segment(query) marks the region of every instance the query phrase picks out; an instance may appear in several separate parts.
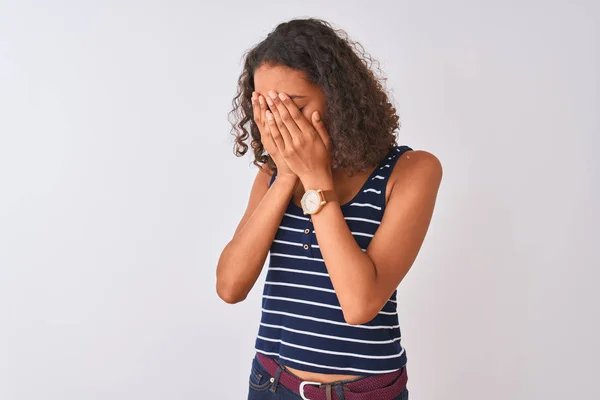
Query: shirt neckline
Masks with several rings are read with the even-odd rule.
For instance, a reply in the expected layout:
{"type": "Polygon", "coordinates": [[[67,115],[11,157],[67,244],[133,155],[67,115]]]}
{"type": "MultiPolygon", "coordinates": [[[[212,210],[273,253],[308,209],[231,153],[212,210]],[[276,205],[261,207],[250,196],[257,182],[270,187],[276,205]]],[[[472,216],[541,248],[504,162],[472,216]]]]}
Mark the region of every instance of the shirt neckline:
{"type": "MultiPolygon", "coordinates": [[[[348,207],[355,202],[357,197],[362,193],[367,185],[381,168],[383,164],[390,156],[395,150],[396,146],[394,148],[390,149],[386,155],[380,163],[376,167],[367,178],[363,183],[359,190],[350,200],[343,204],[340,204],[340,209],[344,209],[348,207]]],[[[293,198],[289,202],[294,209],[299,210],[303,213],[303,208],[294,203],[293,198]]]]}

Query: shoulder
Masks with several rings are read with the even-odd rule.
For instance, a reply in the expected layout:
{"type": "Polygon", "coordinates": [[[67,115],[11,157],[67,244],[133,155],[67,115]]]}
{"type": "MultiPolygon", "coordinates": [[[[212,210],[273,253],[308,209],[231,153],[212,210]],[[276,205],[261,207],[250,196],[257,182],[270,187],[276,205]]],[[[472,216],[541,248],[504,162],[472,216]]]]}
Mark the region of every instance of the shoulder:
{"type": "Polygon", "coordinates": [[[400,169],[414,173],[420,174],[421,173],[427,173],[441,175],[442,173],[442,165],[440,160],[432,153],[422,150],[411,150],[403,153],[397,163],[398,168],[394,168],[394,172],[400,169]]]}
{"type": "Polygon", "coordinates": [[[441,182],[443,171],[441,161],[432,153],[422,150],[408,150],[401,155],[393,169],[390,178],[393,184],[392,188],[399,185],[412,188],[421,187],[437,188],[441,182]]]}

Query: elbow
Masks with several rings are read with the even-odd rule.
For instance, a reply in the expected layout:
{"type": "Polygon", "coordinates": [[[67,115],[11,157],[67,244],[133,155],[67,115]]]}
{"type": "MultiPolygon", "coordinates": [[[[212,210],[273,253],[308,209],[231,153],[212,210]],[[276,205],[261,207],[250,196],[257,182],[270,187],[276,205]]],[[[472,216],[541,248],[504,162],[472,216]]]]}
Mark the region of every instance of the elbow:
{"type": "Polygon", "coordinates": [[[238,289],[233,285],[224,283],[217,281],[216,291],[220,299],[229,304],[235,304],[241,302],[246,299],[247,294],[242,291],[238,289]]]}
{"type": "Polygon", "coordinates": [[[353,307],[342,308],[344,319],[349,325],[360,325],[365,324],[369,322],[374,319],[377,314],[377,311],[373,312],[371,309],[366,306],[361,306],[357,305],[353,307]]]}
{"type": "Polygon", "coordinates": [[[219,292],[219,296],[225,303],[230,304],[235,304],[245,300],[245,297],[242,297],[233,295],[225,294],[220,294],[219,292]]]}
{"type": "Polygon", "coordinates": [[[249,290],[244,290],[244,289],[235,273],[228,266],[230,264],[225,256],[226,248],[221,255],[216,270],[216,290],[218,297],[226,303],[231,304],[235,304],[245,300],[249,290]]]}
{"type": "Polygon", "coordinates": [[[220,299],[229,304],[235,304],[245,300],[249,291],[244,288],[240,281],[229,274],[222,272],[219,268],[217,269],[216,292],[220,299]]]}

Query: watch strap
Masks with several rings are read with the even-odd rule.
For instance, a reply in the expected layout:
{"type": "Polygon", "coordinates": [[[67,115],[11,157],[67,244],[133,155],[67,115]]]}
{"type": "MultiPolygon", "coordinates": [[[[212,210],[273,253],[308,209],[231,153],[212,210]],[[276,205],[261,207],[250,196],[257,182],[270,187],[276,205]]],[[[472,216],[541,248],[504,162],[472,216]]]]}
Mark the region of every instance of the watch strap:
{"type": "Polygon", "coordinates": [[[325,200],[327,202],[337,202],[338,200],[336,192],[333,190],[320,190],[323,200],[325,200]]]}

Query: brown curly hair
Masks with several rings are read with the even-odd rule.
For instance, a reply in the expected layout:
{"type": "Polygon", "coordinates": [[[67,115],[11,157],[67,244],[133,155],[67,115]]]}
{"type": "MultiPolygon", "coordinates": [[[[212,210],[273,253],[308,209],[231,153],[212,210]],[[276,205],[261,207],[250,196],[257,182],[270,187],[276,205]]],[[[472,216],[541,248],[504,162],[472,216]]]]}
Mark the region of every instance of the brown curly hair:
{"type": "Polygon", "coordinates": [[[233,127],[231,133],[235,136],[234,153],[241,158],[248,150],[248,138],[254,153],[253,164],[261,168],[264,164],[271,170],[276,169],[276,165],[263,147],[259,130],[254,120],[251,98],[254,87],[254,71],[264,63],[286,66],[304,72],[309,81],[320,86],[326,98],[326,107],[323,121],[331,140],[332,150],[332,167],[346,168],[351,175],[358,171],[364,171],[380,162],[392,146],[397,145],[395,132],[400,126],[399,118],[394,107],[389,100],[383,83],[387,78],[376,76],[371,67],[376,64],[379,72],[379,63],[373,60],[359,43],[350,40],[344,30],[332,28],[331,24],[321,19],[308,18],[293,20],[279,24],[265,39],[245,53],[243,70],[238,80],[238,91],[232,102],[233,108],[229,115],[233,127]]]}

